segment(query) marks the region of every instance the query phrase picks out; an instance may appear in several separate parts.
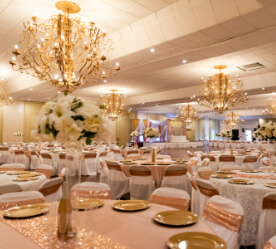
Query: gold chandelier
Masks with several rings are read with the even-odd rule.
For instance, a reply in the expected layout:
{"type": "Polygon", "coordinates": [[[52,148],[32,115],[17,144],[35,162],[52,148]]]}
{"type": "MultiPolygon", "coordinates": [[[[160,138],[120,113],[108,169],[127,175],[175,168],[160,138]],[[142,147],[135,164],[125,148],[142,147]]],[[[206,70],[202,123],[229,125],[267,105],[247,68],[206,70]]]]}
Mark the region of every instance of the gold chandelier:
{"type": "Polygon", "coordinates": [[[197,117],[197,115],[198,109],[194,106],[189,104],[189,103],[186,105],[182,105],[184,106],[179,107],[178,112],[178,117],[183,120],[185,120],[185,123],[190,123],[193,121],[191,120],[197,117]]]}
{"type": "Polygon", "coordinates": [[[269,98],[268,103],[268,108],[263,111],[263,114],[270,115],[276,115],[276,99],[275,97],[273,98],[269,98]]]}
{"type": "Polygon", "coordinates": [[[114,68],[111,65],[108,57],[111,52],[111,40],[106,38],[106,34],[96,27],[94,22],[92,21],[87,24],[81,21],[80,17],[70,18],[69,14],[80,12],[80,8],[76,3],[64,1],[55,3],[56,8],[62,12],[41,23],[38,23],[38,18],[34,15],[31,21],[24,22],[23,39],[20,45],[21,51],[17,45],[13,51],[14,56],[10,62],[14,70],[22,73],[26,73],[43,80],[48,81],[57,88],[65,93],[71,92],[84,85],[88,84],[94,84],[102,82],[107,76],[111,75],[120,70],[118,62],[114,68]]]}
{"type": "Polygon", "coordinates": [[[1,79],[0,86],[0,107],[1,107],[5,105],[9,105],[13,103],[12,97],[9,96],[9,89],[7,85],[6,84],[3,79],[1,79]]]}
{"type": "Polygon", "coordinates": [[[232,111],[231,112],[227,112],[226,115],[226,117],[224,121],[222,122],[229,125],[232,127],[236,126],[238,123],[243,122],[245,121],[241,119],[240,118],[240,114],[236,113],[232,111]]]}
{"type": "MultiPolygon", "coordinates": [[[[121,113],[127,109],[126,104],[126,96],[116,93],[118,91],[115,89],[110,89],[111,93],[103,96],[101,96],[101,106],[104,110],[104,114],[109,117],[112,121],[114,121],[119,117],[121,113]]],[[[127,111],[130,112],[131,108],[127,111]]]]}
{"type": "Polygon", "coordinates": [[[219,73],[209,77],[207,81],[202,78],[204,85],[204,97],[199,97],[193,96],[192,99],[196,101],[200,104],[204,106],[210,107],[220,114],[228,110],[229,108],[241,103],[245,103],[248,99],[247,95],[244,91],[244,86],[241,80],[238,76],[234,79],[230,76],[221,72],[222,69],[224,69],[228,66],[222,65],[218,65],[213,68],[220,70],[219,73]]]}

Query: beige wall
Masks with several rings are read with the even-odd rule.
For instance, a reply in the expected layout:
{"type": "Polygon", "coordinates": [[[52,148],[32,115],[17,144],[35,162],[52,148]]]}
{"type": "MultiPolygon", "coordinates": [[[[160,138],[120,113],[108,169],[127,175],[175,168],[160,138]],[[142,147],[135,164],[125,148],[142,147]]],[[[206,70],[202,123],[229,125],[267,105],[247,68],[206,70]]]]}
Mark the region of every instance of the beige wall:
{"type": "Polygon", "coordinates": [[[2,143],[2,138],[3,134],[2,130],[3,132],[3,107],[1,107],[0,110],[0,143],[2,143]]]}
{"type": "Polygon", "coordinates": [[[116,121],[116,134],[117,138],[116,139],[119,144],[119,146],[126,146],[126,141],[127,143],[130,139],[131,120],[129,118],[129,114],[123,114],[119,116],[119,117],[116,121]]]}
{"type": "Polygon", "coordinates": [[[22,101],[15,101],[12,105],[6,106],[3,109],[3,118],[2,137],[2,141],[5,142],[18,142],[23,141],[23,137],[16,137],[14,136],[14,132],[22,131],[25,136],[24,131],[24,102],[22,101]]]}

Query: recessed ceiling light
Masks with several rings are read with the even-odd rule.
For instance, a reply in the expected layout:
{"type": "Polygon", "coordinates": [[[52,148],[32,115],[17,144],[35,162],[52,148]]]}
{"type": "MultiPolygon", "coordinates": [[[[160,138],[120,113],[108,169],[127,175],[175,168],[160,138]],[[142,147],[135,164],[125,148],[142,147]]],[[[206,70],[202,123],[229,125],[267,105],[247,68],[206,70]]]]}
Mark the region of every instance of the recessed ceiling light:
{"type": "Polygon", "coordinates": [[[263,90],[265,90],[264,86],[262,89],[263,90]]]}
{"type": "Polygon", "coordinates": [[[61,92],[58,92],[59,95],[61,92]]]}
{"type": "Polygon", "coordinates": [[[154,53],[155,51],[154,47],[153,49],[152,47],[150,50],[151,53],[154,53]]]}
{"type": "Polygon", "coordinates": [[[29,102],[31,99],[28,99],[29,102]]]}
{"type": "Polygon", "coordinates": [[[104,80],[104,83],[108,82],[106,81],[108,80],[104,80]]]}
{"type": "Polygon", "coordinates": [[[146,103],[141,103],[144,105],[146,103]]]}
{"type": "Polygon", "coordinates": [[[32,91],[34,89],[31,88],[28,90],[32,91]]]}
{"type": "Polygon", "coordinates": [[[182,60],[182,63],[185,63],[183,64],[187,63],[187,60],[182,60]]]}

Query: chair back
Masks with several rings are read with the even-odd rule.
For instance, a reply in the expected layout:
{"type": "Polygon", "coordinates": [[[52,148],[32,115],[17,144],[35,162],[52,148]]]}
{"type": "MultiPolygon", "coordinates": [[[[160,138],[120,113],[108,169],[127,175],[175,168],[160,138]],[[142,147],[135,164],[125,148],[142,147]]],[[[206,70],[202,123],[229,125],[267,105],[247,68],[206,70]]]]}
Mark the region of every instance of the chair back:
{"type": "Polygon", "coordinates": [[[106,157],[107,156],[107,152],[105,151],[103,152],[101,152],[99,156],[100,157],[106,157]]]}
{"type": "Polygon", "coordinates": [[[243,163],[256,163],[258,159],[258,157],[256,156],[246,156],[243,161],[243,163]]]}
{"type": "Polygon", "coordinates": [[[109,170],[123,171],[122,170],[120,164],[116,162],[112,161],[106,161],[107,166],[109,170]]]}
{"type": "Polygon", "coordinates": [[[208,158],[211,162],[215,162],[216,161],[214,156],[210,155],[201,155],[201,159],[202,161],[206,158],[208,158]]]}
{"type": "Polygon", "coordinates": [[[166,169],[165,174],[165,176],[181,176],[186,175],[187,171],[187,170],[186,166],[178,165],[180,166],[170,166],[166,169]]]}
{"type": "Polygon", "coordinates": [[[0,185],[0,195],[7,193],[16,192],[21,192],[22,190],[20,186],[21,185],[19,185],[15,183],[4,183],[0,185]]]}
{"type": "Polygon", "coordinates": [[[215,186],[210,182],[206,180],[201,179],[197,179],[196,182],[196,184],[201,194],[206,195],[204,196],[211,197],[217,195],[219,195],[219,192],[215,186]]]}
{"type": "Polygon", "coordinates": [[[63,182],[63,178],[59,177],[57,178],[56,178],[48,180],[41,185],[39,189],[39,192],[43,194],[45,196],[47,196],[57,192],[62,184],[63,182]]]}
{"type": "Polygon", "coordinates": [[[0,151],[9,151],[9,147],[0,147],[0,151]]]}
{"type": "Polygon", "coordinates": [[[131,154],[138,154],[138,150],[137,150],[130,149],[126,151],[127,156],[128,155],[131,154]]]}
{"type": "Polygon", "coordinates": [[[54,168],[50,165],[46,164],[40,164],[35,170],[35,172],[41,173],[45,175],[47,179],[50,179],[52,175],[53,169],[54,168]]]}
{"type": "Polygon", "coordinates": [[[15,150],[14,153],[16,155],[25,155],[24,151],[20,150],[15,150]]]}
{"type": "Polygon", "coordinates": [[[105,183],[99,182],[83,182],[73,186],[71,193],[72,199],[81,198],[89,198],[106,199],[110,199],[111,195],[111,190],[109,186],[105,183]]]}
{"type": "Polygon", "coordinates": [[[26,168],[24,164],[18,163],[12,163],[8,164],[2,164],[0,167],[0,171],[25,171],[26,168]]]}
{"type": "Polygon", "coordinates": [[[235,162],[235,156],[231,155],[223,155],[219,156],[219,162],[235,162]]]}
{"type": "Polygon", "coordinates": [[[97,153],[95,152],[89,152],[91,153],[86,153],[84,154],[84,158],[87,159],[96,158],[97,157],[97,153]]]}
{"type": "Polygon", "coordinates": [[[66,159],[66,154],[64,153],[60,153],[59,155],[59,159],[66,159]]]}
{"type": "Polygon", "coordinates": [[[44,153],[39,154],[41,155],[43,159],[51,159],[52,161],[52,158],[50,154],[44,153]]]}
{"type": "Polygon", "coordinates": [[[269,193],[268,195],[267,193],[263,199],[262,209],[276,209],[276,194],[274,193],[269,193]]]}
{"type": "Polygon", "coordinates": [[[131,166],[129,169],[130,175],[133,176],[150,176],[152,175],[150,169],[148,167],[144,166],[131,166]]]}

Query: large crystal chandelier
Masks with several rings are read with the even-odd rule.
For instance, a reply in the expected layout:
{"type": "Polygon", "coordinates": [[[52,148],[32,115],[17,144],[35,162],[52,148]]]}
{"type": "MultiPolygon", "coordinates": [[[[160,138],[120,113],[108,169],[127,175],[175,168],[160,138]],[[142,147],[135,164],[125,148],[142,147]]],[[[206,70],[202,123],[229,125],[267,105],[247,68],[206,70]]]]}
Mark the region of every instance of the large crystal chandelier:
{"type": "Polygon", "coordinates": [[[187,105],[182,105],[184,106],[179,107],[178,112],[178,117],[183,120],[185,120],[185,123],[189,123],[188,124],[192,122],[192,118],[193,119],[198,116],[197,115],[198,110],[195,106],[188,103],[187,105]]]}
{"type": "Polygon", "coordinates": [[[224,121],[222,122],[229,125],[232,127],[236,126],[238,123],[243,122],[245,121],[240,118],[240,114],[236,113],[232,111],[231,112],[227,112],[226,115],[226,117],[224,121]]]}
{"type": "Polygon", "coordinates": [[[81,21],[80,17],[70,18],[69,14],[80,12],[80,7],[75,3],[64,1],[55,3],[56,8],[61,11],[60,14],[51,16],[51,18],[41,23],[38,23],[38,17],[33,16],[31,21],[24,22],[23,38],[19,47],[16,45],[13,51],[14,56],[10,62],[14,70],[22,73],[26,73],[43,80],[48,81],[57,88],[65,93],[71,92],[84,85],[88,84],[95,84],[104,81],[106,77],[120,70],[118,62],[114,68],[110,65],[111,41],[107,39],[106,34],[96,27],[94,22],[92,21],[87,24],[81,21]]]}
{"type": "Polygon", "coordinates": [[[9,89],[7,85],[6,84],[3,79],[1,79],[0,86],[0,107],[1,107],[5,105],[9,105],[13,103],[12,97],[9,96],[9,89]]]}
{"type": "MultiPolygon", "coordinates": [[[[104,110],[104,114],[109,117],[112,121],[114,121],[119,117],[121,113],[127,109],[126,104],[126,96],[116,93],[117,91],[116,89],[112,89],[110,93],[103,96],[101,96],[101,106],[104,110]]],[[[127,110],[130,111],[131,109],[127,110]]]]}
{"type": "Polygon", "coordinates": [[[270,115],[276,115],[276,98],[269,98],[268,103],[268,108],[263,111],[263,114],[270,115]]]}
{"type": "Polygon", "coordinates": [[[218,65],[213,68],[220,70],[219,73],[209,77],[208,80],[202,79],[204,86],[204,96],[200,97],[193,96],[192,99],[197,101],[200,104],[204,106],[210,107],[220,114],[228,110],[229,108],[241,103],[245,103],[248,99],[247,95],[244,91],[244,85],[239,77],[233,78],[230,76],[221,72],[222,69],[224,69],[228,66],[222,65],[218,65]]]}

